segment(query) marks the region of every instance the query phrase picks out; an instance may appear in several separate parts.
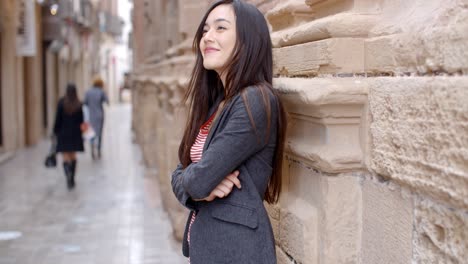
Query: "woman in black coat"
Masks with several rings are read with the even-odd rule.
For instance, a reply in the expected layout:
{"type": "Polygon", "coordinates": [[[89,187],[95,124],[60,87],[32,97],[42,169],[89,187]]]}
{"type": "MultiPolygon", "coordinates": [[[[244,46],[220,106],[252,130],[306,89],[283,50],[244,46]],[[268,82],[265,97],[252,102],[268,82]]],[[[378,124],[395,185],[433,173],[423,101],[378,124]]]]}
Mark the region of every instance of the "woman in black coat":
{"type": "Polygon", "coordinates": [[[84,152],[84,147],[81,128],[81,125],[84,121],[82,108],[82,104],[78,98],[77,94],[76,87],[72,82],[67,85],[65,96],[60,99],[58,103],[54,128],[54,133],[57,139],[57,144],[56,151],[62,153],[63,159],[63,166],[67,182],[67,187],[70,189],[75,186],[75,178],[74,180],[77,162],[76,157],[76,151],[84,152]]]}

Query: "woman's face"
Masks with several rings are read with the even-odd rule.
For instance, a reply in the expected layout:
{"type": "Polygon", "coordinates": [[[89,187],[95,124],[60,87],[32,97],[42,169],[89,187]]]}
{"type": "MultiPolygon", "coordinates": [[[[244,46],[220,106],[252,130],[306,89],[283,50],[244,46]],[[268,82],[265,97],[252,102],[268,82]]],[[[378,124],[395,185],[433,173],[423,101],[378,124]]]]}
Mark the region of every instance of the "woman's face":
{"type": "Polygon", "coordinates": [[[210,12],[206,20],[203,30],[203,35],[201,39],[199,47],[203,58],[203,64],[206,70],[215,70],[219,75],[227,64],[236,44],[236,17],[232,5],[228,4],[224,4],[218,6],[210,12]]]}

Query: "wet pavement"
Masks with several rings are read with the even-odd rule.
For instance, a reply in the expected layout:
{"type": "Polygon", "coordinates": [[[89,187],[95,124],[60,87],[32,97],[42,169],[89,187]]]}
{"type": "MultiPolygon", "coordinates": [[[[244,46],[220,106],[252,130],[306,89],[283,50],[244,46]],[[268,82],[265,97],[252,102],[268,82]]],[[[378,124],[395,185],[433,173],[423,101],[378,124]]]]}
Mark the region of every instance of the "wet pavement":
{"type": "Polygon", "coordinates": [[[141,155],[138,146],[133,144],[130,128],[131,114],[130,105],[121,105],[108,108],[104,130],[102,160],[92,161],[88,146],[84,146],[89,151],[78,155],[76,187],[72,192],[67,190],[60,159],[56,168],[48,169],[42,165],[50,143],[44,141],[35,146],[16,152],[13,158],[0,164],[0,264],[148,264],[152,263],[177,264],[188,263],[181,255],[180,245],[173,240],[168,216],[163,209],[156,179],[145,176],[141,155]]]}

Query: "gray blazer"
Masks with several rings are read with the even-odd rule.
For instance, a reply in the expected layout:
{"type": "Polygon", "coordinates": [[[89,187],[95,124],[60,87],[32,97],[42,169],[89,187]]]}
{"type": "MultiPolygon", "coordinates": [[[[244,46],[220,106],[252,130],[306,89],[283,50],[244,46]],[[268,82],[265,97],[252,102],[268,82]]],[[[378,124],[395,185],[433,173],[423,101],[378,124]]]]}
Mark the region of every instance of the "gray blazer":
{"type": "Polygon", "coordinates": [[[183,244],[183,255],[190,256],[191,264],[219,264],[224,263],[247,264],[275,264],[276,260],[274,238],[269,218],[263,203],[264,196],[272,170],[272,166],[278,126],[277,121],[278,111],[276,107],[276,98],[271,91],[265,91],[271,102],[265,102],[262,95],[262,91],[257,87],[247,87],[243,96],[238,95],[225,105],[223,110],[213,124],[204,146],[202,158],[198,163],[192,163],[184,169],[180,163],[172,175],[172,185],[173,191],[179,201],[191,211],[187,221],[183,244]],[[238,169],[242,188],[238,190],[236,186],[227,197],[209,202],[204,201],[196,202],[194,200],[205,198],[227,175],[238,169]],[[191,228],[190,235],[190,251],[187,241],[187,230],[193,210],[197,212],[197,217],[191,228]],[[265,103],[271,103],[271,115],[268,121],[265,103]],[[243,99],[245,99],[251,112],[250,118],[243,99]],[[250,120],[254,121],[255,128],[250,120]]]}

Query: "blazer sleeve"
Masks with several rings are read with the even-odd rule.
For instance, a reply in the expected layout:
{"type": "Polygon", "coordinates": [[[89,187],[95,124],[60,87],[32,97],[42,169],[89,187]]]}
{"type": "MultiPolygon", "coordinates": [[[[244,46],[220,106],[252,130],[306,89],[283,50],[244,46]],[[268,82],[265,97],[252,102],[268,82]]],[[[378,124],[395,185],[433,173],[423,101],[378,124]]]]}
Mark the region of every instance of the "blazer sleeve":
{"type": "Polygon", "coordinates": [[[189,194],[187,193],[182,185],[182,181],[183,173],[184,170],[182,164],[179,163],[177,167],[172,174],[171,179],[171,183],[173,191],[176,197],[182,205],[190,209],[194,210],[196,207],[196,202],[192,200],[189,194]]]}
{"type": "MultiPolygon", "coordinates": [[[[249,106],[251,117],[250,119],[243,99],[239,96],[234,103],[233,107],[228,114],[226,124],[222,129],[214,135],[208,147],[203,153],[202,158],[199,162],[191,164],[184,169],[175,171],[176,175],[173,179],[178,184],[176,196],[181,200],[186,203],[189,197],[195,200],[206,198],[211,192],[227,175],[235,170],[243,163],[267,144],[267,137],[276,133],[267,132],[268,124],[276,117],[277,113],[273,107],[271,109],[271,115],[267,115],[265,103],[259,89],[251,88],[247,88],[245,99],[249,106]],[[271,118],[269,123],[267,119],[267,116],[271,118]]],[[[275,105],[271,101],[274,97],[270,94],[270,100],[271,105],[275,105]]],[[[270,129],[276,129],[276,127],[271,126],[270,129]]]]}

